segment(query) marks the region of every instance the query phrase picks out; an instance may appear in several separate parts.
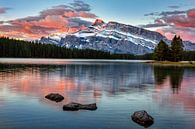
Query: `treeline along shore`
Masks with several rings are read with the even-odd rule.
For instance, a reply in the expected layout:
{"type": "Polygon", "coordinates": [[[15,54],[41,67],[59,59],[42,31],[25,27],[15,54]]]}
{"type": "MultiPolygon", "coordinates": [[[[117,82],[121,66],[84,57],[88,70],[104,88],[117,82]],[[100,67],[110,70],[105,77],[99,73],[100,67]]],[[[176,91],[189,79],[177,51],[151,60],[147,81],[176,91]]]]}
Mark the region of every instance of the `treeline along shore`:
{"type": "MultiPolygon", "coordinates": [[[[82,49],[68,48],[62,47],[52,44],[43,44],[38,42],[34,42],[12,39],[5,37],[1,37],[0,40],[0,57],[3,58],[58,58],[67,59],[71,58],[76,59],[122,59],[141,60],[153,60],[154,58],[154,53],[142,55],[124,54],[115,54],[108,52],[94,50],[88,49],[82,49]]],[[[184,51],[182,55],[182,60],[191,61],[195,61],[195,51],[184,51]]]]}
{"type": "Polygon", "coordinates": [[[144,59],[145,57],[147,60],[150,56],[147,55],[139,56],[134,55],[130,54],[114,54],[107,52],[94,50],[88,49],[82,49],[68,48],[62,47],[52,44],[44,44],[37,42],[32,42],[20,40],[12,39],[4,37],[1,37],[0,40],[0,57],[3,58],[63,58],[69,58],[88,59],[140,59],[138,58],[144,59]]]}

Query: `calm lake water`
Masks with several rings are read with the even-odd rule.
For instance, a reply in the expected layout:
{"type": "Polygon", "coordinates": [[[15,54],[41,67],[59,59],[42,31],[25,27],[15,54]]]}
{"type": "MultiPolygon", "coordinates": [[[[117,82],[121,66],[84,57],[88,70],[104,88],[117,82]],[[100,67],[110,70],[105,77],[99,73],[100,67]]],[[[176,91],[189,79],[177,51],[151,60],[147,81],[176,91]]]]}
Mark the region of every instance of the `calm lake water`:
{"type": "Polygon", "coordinates": [[[171,67],[166,67],[154,66],[140,62],[122,61],[108,61],[104,60],[100,61],[78,60],[35,60],[24,60],[0,59],[0,129],[143,129],[143,127],[138,125],[132,121],[130,116],[134,111],[141,110],[145,110],[154,117],[155,121],[149,129],[195,129],[195,68],[171,67]],[[63,105],[70,102],[89,103],[97,103],[98,109],[94,111],[63,112],[62,108],[63,105]],[[51,102],[45,99],[44,96],[52,92],[56,92],[62,94],[66,99],[60,103],[51,102]]]}

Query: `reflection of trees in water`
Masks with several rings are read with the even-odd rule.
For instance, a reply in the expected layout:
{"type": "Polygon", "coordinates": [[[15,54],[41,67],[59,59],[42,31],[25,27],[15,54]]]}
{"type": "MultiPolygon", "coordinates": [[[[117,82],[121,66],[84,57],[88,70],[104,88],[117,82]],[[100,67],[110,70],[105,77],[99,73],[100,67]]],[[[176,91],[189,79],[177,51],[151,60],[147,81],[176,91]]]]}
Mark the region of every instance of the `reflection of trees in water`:
{"type": "Polygon", "coordinates": [[[154,71],[155,83],[159,85],[163,84],[165,79],[166,79],[169,74],[169,69],[166,67],[155,66],[154,69],[154,71]]]}
{"type": "Polygon", "coordinates": [[[142,85],[143,84],[149,84],[153,83],[152,72],[152,67],[149,65],[133,63],[101,63],[103,62],[97,63],[89,63],[85,62],[87,63],[76,63],[60,65],[22,65],[16,64],[18,65],[13,65],[5,64],[7,65],[0,64],[0,74],[3,70],[4,72],[3,76],[7,77],[8,75],[5,74],[21,74],[25,72],[25,70],[27,74],[37,76],[34,74],[38,73],[39,74],[41,78],[58,78],[61,80],[65,80],[69,79],[74,81],[78,86],[82,84],[86,86],[88,89],[92,90],[96,90],[97,89],[107,91],[112,94],[123,91],[124,92],[130,88],[133,87],[137,87],[142,85]]]}
{"type": "Polygon", "coordinates": [[[154,71],[155,83],[159,85],[163,84],[165,79],[169,77],[170,79],[171,89],[172,87],[173,93],[178,93],[179,89],[180,91],[182,80],[183,80],[184,68],[182,67],[172,67],[158,66],[154,66],[154,71]]]}

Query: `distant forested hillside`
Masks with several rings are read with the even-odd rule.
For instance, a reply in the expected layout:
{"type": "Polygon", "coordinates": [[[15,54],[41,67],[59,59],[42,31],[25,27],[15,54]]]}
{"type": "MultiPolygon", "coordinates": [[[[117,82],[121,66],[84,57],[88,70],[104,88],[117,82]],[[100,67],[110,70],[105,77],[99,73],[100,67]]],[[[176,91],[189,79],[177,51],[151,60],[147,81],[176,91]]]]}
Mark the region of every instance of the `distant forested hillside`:
{"type": "Polygon", "coordinates": [[[132,55],[122,54],[112,54],[108,52],[99,51],[87,49],[83,50],[77,49],[71,49],[50,44],[43,44],[36,42],[30,42],[12,39],[11,39],[3,37],[1,38],[0,39],[0,57],[20,58],[77,58],[96,59],[136,59],[136,56],[132,55]]]}
{"type": "MultiPolygon", "coordinates": [[[[153,54],[140,55],[124,54],[114,54],[107,52],[100,51],[88,49],[83,50],[79,49],[73,49],[62,47],[56,46],[58,45],[48,44],[43,44],[36,42],[31,42],[13,39],[10,39],[5,37],[1,37],[0,40],[0,57],[9,58],[71,58],[90,59],[127,59],[138,60],[136,59],[143,60],[152,60],[153,58],[153,54]]],[[[191,60],[195,61],[195,51],[187,51],[183,52],[183,60],[191,60]]]]}

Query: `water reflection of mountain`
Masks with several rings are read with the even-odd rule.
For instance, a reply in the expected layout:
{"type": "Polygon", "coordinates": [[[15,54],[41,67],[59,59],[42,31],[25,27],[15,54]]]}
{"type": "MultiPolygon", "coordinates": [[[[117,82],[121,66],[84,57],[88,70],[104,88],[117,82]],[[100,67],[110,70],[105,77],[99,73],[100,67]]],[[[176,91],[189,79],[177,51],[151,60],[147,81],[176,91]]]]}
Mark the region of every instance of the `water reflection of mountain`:
{"type": "Polygon", "coordinates": [[[45,95],[51,92],[56,92],[61,94],[65,97],[64,104],[71,101],[85,103],[89,103],[98,102],[107,95],[120,94],[131,94],[129,91],[136,94],[142,89],[144,96],[148,93],[146,88],[150,88],[151,90],[155,90],[155,92],[148,92],[160,105],[173,105],[182,104],[187,110],[194,109],[195,102],[194,99],[194,89],[195,79],[194,81],[195,73],[195,69],[185,68],[179,68],[157,67],[153,68],[152,66],[146,64],[136,63],[108,63],[88,64],[90,63],[83,64],[67,64],[58,66],[54,65],[0,65],[0,90],[1,98],[6,98],[10,96],[18,96],[25,95],[25,99],[30,96],[30,99],[35,98],[45,102],[44,95],[45,95]],[[155,87],[149,87],[153,85],[155,79],[156,84],[155,87]],[[151,85],[146,85],[147,84],[153,84],[151,85]],[[143,84],[145,84],[144,88],[143,84]]]}
{"type": "Polygon", "coordinates": [[[140,64],[111,64],[107,65],[68,65],[60,70],[61,74],[61,76],[63,76],[76,79],[78,82],[91,86],[95,84],[95,87],[98,87],[102,89],[114,92],[116,92],[122,87],[134,87],[139,86],[144,83],[152,83],[152,79],[150,75],[152,74],[152,70],[153,69],[148,66],[140,64]]]}
{"type": "Polygon", "coordinates": [[[71,64],[57,66],[53,65],[52,66],[40,65],[1,65],[1,74],[4,70],[3,78],[4,77],[7,79],[14,76],[14,77],[19,76],[39,76],[36,81],[40,81],[46,79],[46,78],[54,81],[59,80],[63,80],[66,85],[66,80],[72,80],[78,88],[81,85],[86,87],[86,89],[91,90],[97,90],[106,91],[112,93],[119,92],[123,89],[140,86],[140,85],[144,84],[153,83],[152,72],[152,67],[148,65],[133,63],[111,63],[103,64],[99,63],[101,64],[71,64]]]}

